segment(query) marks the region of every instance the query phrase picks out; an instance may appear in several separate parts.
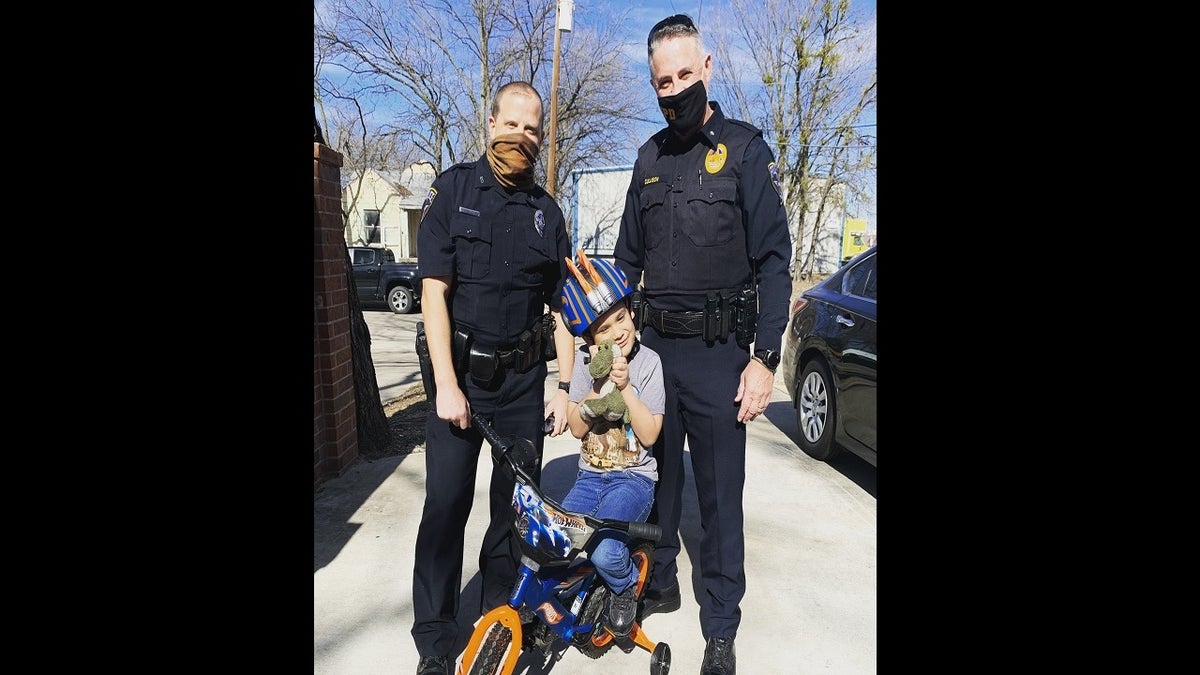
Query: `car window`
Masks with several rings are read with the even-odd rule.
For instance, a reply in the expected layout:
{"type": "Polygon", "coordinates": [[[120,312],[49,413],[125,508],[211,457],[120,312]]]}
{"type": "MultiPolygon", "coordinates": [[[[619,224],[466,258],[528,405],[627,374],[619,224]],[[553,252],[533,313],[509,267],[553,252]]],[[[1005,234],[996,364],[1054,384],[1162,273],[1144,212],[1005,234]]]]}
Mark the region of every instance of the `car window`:
{"type": "Polygon", "coordinates": [[[373,264],[374,252],[370,250],[360,250],[354,250],[355,259],[353,264],[358,265],[373,264]]]}
{"type": "Polygon", "coordinates": [[[846,273],[843,287],[848,294],[872,299],[876,299],[877,278],[876,265],[876,256],[872,255],[867,259],[861,261],[846,273]]]}

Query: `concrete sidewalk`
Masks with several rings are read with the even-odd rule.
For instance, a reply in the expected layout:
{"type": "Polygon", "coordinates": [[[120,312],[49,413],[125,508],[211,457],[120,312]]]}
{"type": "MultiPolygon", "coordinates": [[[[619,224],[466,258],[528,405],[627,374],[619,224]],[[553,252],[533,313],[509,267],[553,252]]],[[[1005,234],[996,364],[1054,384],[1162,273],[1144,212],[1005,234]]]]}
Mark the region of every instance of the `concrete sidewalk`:
{"type": "MultiPolygon", "coordinates": [[[[746,567],[747,589],[735,648],[740,674],[867,674],[876,673],[876,469],[852,456],[826,463],[810,459],[795,444],[795,414],[781,383],[765,416],[749,424],[745,494],[746,567]]],[[[424,496],[424,451],[372,461],[360,460],[318,489],[314,505],[314,675],[375,675],[416,672],[418,656],[411,637],[412,554],[424,496]]],[[[690,467],[680,531],[684,549],[678,560],[684,605],[678,612],[649,616],[643,627],[650,640],[669,643],[672,654],[671,674],[698,674],[705,645],[700,632],[691,557],[698,548],[700,525],[690,467]]],[[[419,314],[401,316],[385,311],[365,311],[382,401],[391,400],[420,379],[411,345],[419,314]]],[[[543,664],[523,654],[517,673],[575,675],[649,672],[650,653],[637,648],[628,655],[616,649],[595,661],[570,648],[558,663],[543,664]]],[[[486,488],[492,463],[482,454],[476,478],[476,503],[467,526],[461,607],[478,607],[479,579],[475,560],[486,522],[486,488]]],[[[551,497],[562,499],[575,475],[579,441],[567,435],[546,439],[542,487],[551,497]]],[[[461,639],[464,646],[477,615],[466,612],[461,639]]],[[[549,397],[558,378],[552,373],[546,390],[549,397]]]]}

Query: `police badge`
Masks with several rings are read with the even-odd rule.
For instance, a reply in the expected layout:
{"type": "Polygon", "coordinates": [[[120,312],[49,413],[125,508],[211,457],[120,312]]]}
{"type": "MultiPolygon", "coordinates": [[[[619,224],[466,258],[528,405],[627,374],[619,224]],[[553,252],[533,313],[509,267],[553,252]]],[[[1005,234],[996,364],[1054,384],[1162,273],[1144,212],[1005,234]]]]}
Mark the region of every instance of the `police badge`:
{"type": "Polygon", "coordinates": [[[536,212],[534,218],[534,226],[540,237],[544,238],[545,220],[543,211],[539,209],[536,212]]]}

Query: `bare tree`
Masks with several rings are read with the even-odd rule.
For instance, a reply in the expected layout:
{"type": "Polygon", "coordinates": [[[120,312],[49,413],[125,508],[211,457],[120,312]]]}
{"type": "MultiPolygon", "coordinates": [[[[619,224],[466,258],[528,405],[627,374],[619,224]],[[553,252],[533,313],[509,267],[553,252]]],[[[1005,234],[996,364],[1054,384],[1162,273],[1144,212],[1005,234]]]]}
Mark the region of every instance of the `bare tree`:
{"type": "Polygon", "coordinates": [[[718,59],[719,80],[731,98],[733,115],[758,125],[774,147],[788,215],[800,223],[795,243],[793,277],[805,279],[813,273],[820,231],[829,213],[850,199],[867,200],[864,188],[875,169],[874,135],[863,130],[862,115],[875,107],[876,93],[873,22],[863,23],[851,14],[849,0],[730,0],[727,14],[706,23],[717,26],[712,50],[718,59]]]}
{"type": "MultiPolygon", "coordinates": [[[[553,179],[555,187],[565,185],[572,172],[578,169],[632,164],[638,146],[647,139],[631,133],[633,129],[641,128],[651,115],[661,120],[643,63],[628,64],[617,46],[623,43],[624,13],[604,21],[592,21],[584,26],[576,25],[569,40],[564,40],[565,50],[560,62],[560,79],[556,175],[553,179]]],[[[637,47],[644,51],[644,42],[639,38],[637,47]]]]}
{"type": "MultiPolygon", "coordinates": [[[[392,113],[374,128],[416,148],[415,156],[429,161],[439,173],[451,164],[476,159],[487,146],[486,123],[495,89],[506,80],[529,80],[543,95],[546,113],[550,113],[550,74],[556,0],[472,0],[468,3],[445,0],[415,0],[398,4],[390,0],[339,0],[320,18],[314,35],[325,63],[338,63],[345,72],[334,85],[329,65],[316,73],[320,91],[336,91],[353,99],[381,101],[392,113]]],[[[556,177],[546,177],[539,162],[539,181],[553,184],[555,194],[573,170],[603,162],[628,161],[629,135],[621,122],[643,118],[647,101],[627,95],[631,74],[620,56],[618,28],[622,16],[589,22],[564,35],[556,136],[556,177]]]]}

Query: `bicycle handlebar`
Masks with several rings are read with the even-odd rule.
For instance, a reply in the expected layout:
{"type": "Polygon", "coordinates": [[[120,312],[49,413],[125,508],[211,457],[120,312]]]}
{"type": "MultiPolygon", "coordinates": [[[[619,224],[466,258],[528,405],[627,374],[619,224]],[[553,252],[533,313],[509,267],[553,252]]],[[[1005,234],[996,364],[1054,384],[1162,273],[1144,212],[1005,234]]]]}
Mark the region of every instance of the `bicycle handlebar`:
{"type": "Polygon", "coordinates": [[[637,522],[629,522],[627,530],[630,536],[646,539],[657,544],[661,536],[662,531],[660,526],[656,524],[637,522]]]}
{"type": "Polygon", "coordinates": [[[507,455],[509,448],[488,421],[481,413],[476,412],[472,414],[471,421],[492,447],[501,455],[507,455]]]}

